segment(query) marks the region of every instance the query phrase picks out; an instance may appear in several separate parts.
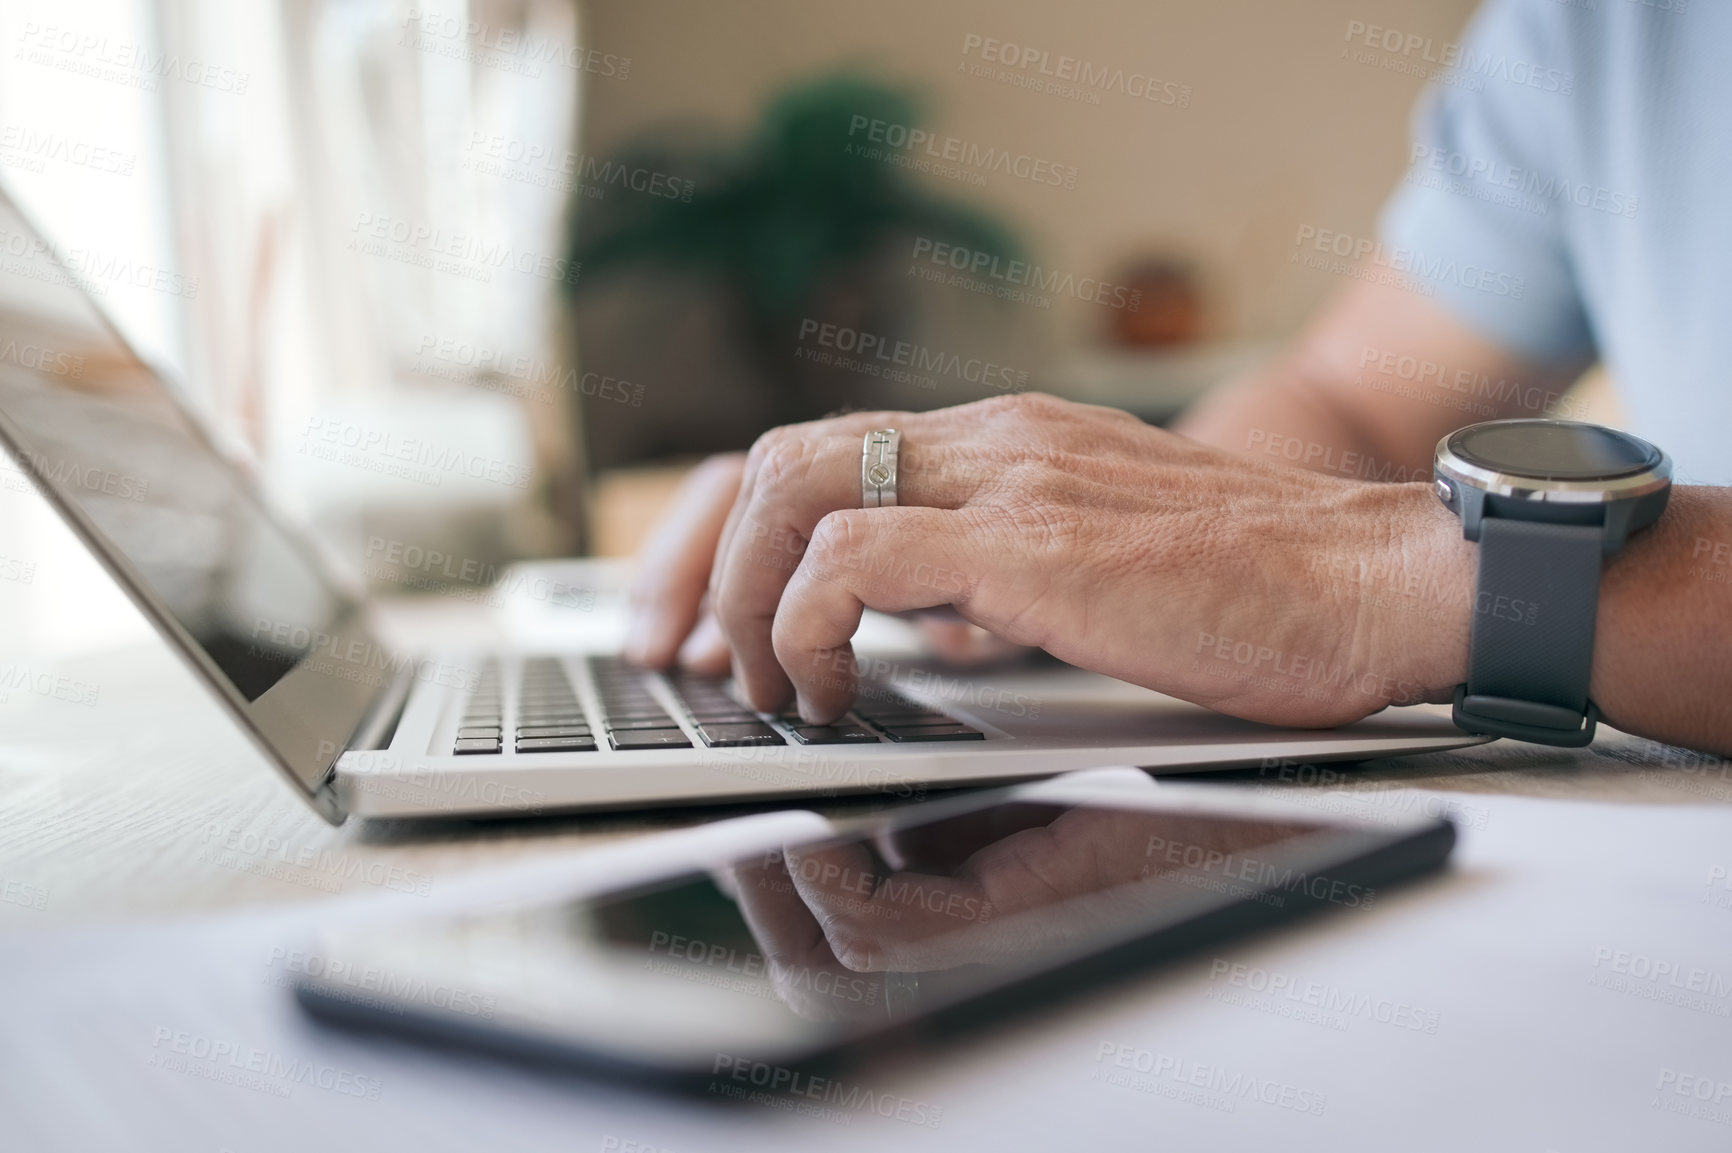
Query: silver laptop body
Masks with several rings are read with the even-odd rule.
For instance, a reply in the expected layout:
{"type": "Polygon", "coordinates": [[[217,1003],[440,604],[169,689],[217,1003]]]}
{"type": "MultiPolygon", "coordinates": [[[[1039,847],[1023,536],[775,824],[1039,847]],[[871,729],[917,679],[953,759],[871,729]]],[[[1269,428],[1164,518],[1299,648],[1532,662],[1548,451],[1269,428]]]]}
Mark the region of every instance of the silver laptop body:
{"type": "Polygon", "coordinates": [[[497,650],[452,649],[434,634],[408,652],[383,642],[368,600],[271,507],[240,456],[224,452],[159,374],[133,352],[41,233],[0,193],[0,443],[273,762],[321,815],[488,816],[873,792],[912,799],[934,788],[1005,782],[1098,765],[1134,764],[1159,772],[1374,757],[1476,744],[1433,708],[1396,709],[1334,731],[1279,729],[1233,719],[1105,677],[1049,664],[964,674],[923,663],[904,650],[862,649],[863,691],[857,713],[835,732],[801,735],[794,720],[750,714],[720,686],[627,669],[613,657],[617,598],[603,569],[573,561],[522,566],[505,577],[555,590],[535,601],[548,618],[503,631],[497,650]]]}

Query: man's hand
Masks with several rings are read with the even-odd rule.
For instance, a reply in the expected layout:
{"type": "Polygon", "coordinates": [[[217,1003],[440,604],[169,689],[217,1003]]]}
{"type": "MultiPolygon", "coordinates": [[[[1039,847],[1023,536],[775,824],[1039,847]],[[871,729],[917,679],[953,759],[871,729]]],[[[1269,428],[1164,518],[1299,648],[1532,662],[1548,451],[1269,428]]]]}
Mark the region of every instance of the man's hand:
{"type": "Polygon", "coordinates": [[[695,582],[709,538],[716,541],[707,597],[740,684],[756,708],[778,711],[794,698],[808,720],[831,721],[848,708],[855,687],[851,639],[865,607],[897,612],[947,605],[999,638],[1043,648],[1066,661],[1251,719],[1305,725],[1342,724],[1394,703],[1444,699],[1464,674],[1474,557],[1454,520],[1421,485],[1368,484],[1242,458],[1152,428],[1123,413],[1027,393],[925,414],[864,413],[772,430],[746,456],[726,522],[717,524],[723,486],[715,482],[704,512],[653,545],[646,558],[648,605],[627,655],[664,663],[697,617],[695,582]],[[903,430],[898,508],[859,509],[861,437],[880,426],[903,430]]]}
{"type": "MultiPolygon", "coordinates": [[[[708,606],[707,587],[722,529],[739,491],[747,457],[738,453],[713,456],[692,471],[670,502],[668,514],[658,523],[642,550],[630,599],[631,628],[623,652],[630,661],[650,668],[677,664],[694,673],[720,675],[730,665],[727,644],[708,606]]],[[[951,614],[916,613],[915,620],[935,656],[954,665],[978,666],[1016,656],[1020,649],[951,614]]]]}

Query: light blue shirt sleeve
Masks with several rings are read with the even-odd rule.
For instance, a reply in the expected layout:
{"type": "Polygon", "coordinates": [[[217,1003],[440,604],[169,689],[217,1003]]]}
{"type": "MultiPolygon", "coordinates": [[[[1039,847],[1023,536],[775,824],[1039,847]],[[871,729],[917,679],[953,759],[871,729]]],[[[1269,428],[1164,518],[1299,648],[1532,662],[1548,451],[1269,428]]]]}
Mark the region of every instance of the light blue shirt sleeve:
{"type": "Polygon", "coordinates": [[[1566,242],[1564,221],[1556,206],[1522,192],[1566,177],[1576,118],[1588,97],[1575,86],[1571,38],[1559,21],[1569,18],[1568,6],[1545,0],[1490,0],[1469,24],[1454,65],[1433,80],[1415,115],[1409,171],[1383,211],[1380,228],[1384,246],[1473,269],[1475,274],[1427,278],[1433,299],[1468,327],[1509,350],[1539,362],[1584,360],[1595,354],[1595,342],[1566,242]]]}

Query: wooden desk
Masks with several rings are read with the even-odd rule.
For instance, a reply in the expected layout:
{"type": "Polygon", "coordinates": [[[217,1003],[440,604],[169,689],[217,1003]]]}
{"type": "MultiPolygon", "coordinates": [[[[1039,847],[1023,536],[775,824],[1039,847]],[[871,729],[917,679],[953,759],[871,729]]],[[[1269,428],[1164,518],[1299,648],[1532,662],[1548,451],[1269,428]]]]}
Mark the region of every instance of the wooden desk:
{"type": "MultiPolygon", "coordinates": [[[[500,821],[352,821],[333,829],[311,814],[166,647],[154,645],[83,660],[63,671],[100,688],[92,707],[14,690],[0,709],[0,924],[22,929],[68,919],[144,917],[261,903],[311,900],[370,888],[429,889],[458,872],[489,864],[750,811],[741,806],[500,821]]],[[[1378,789],[1417,787],[1452,794],[1463,818],[1471,819],[1474,794],[1498,793],[1653,804],[1732,805],[1732,763],[1605,731],[1592,748],[1574,751],[1501,742],[1462,751],[1331,766],[1325,772],[1285,764],[1260,771],[1199,775],[1248,787],[1378,789]]],[[[811,806],[835,816],[860,815],[888,805],[882,798],[820,800],[811,806]]]]}

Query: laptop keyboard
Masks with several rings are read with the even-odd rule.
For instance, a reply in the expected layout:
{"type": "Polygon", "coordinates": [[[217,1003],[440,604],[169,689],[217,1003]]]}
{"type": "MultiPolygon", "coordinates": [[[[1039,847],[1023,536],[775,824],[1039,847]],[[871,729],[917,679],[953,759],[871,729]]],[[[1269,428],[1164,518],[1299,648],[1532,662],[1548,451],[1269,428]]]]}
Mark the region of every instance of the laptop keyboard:
{"type": "MultiPolygon", "coordinates": [[[[589,657],[588,667],[600,713],[592,718],[585,710],[559,659],[548,657],[525,659],[517,694],[513,751],[518,754],[587,752],[606,746],[618,751],[693,747],[681,720],[694,730],[705,747],[716,748],[879,743],[914,743],[984,740],[984,733],[945,714],[879,688],[871,688],[848,716],[832,725],[808,725],[795,713],[785,713],[772,725],[731,695],[725,678],[710,678],[681,673],[658,676],[612,657],[589,657]],[[650,686],[659,680],[671,690],[681,716],[676,720],[650,686]]],[[[495,754],[504,751],[505,691],[497,662],[487,662],[466,708],[453,747],[454,755],[495,754]]]]}
{"type": "Polygon", "coordinates": [[[498,664],[490,661],[483,667],[476,687],[468,702],[456,736],[453,752],[458,755],[495,754],[501,751],[503,706],[498,664]]]}
{"type": "Polygon", "coordinates": [[[536,658],[524,661],[518,695],[514,749],[517,753],[594,751],[597,744],[584,712],[563,669],[555,659],[536,658]]]}

